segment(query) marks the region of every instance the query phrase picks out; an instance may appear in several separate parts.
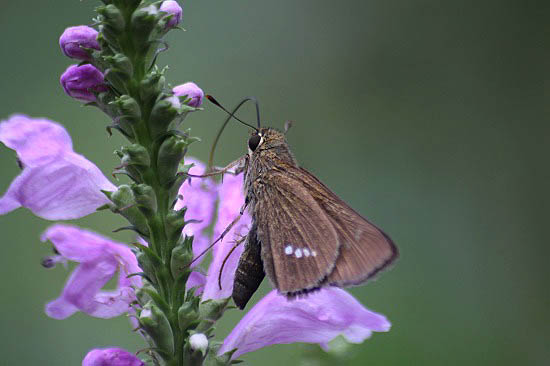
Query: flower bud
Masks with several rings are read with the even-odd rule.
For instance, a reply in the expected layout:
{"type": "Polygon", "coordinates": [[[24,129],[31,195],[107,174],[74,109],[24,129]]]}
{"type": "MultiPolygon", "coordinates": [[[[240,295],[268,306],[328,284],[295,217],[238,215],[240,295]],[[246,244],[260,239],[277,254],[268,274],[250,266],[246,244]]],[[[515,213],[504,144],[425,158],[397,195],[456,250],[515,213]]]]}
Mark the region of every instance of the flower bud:
{"type": "Polygon", "coordinates": [[[158,8],[154,5],[148,5],[150,6],[143,7],[137,10],[133,13],[131,21],[133,33],[134,42],[136,46],[146,50],[149,46],[149,42],[147,42],[160,17],[158,8]]]}
{"type": "Polygon", "coordinates": [[[196,305],[193,301],[185,302],[178,310],[178,321],[180,328],[180,330],[184,331],[195,324],[199,322],[199,316],[197,312],[196,305]]]}
{"type": "Polygon", "coordinates": [[[189,99],[186,104],[189,106],[197,108],[201,106],[204,96],[204,92],[193,82],[188,82],[175,87],[172,90],[175,96],[181,97],[186,96],[187,99],[189,99]]]}
{"type": "Polygon", "coordinates": [[[148,185],[144,184],[140,184],[134,185],[132,187],[138,206],[142,213],[146,216],[150,216],[154,215],[157,209],[157,202],[156,195],[152,187],[148,185]]]}
{"type": "Polygon", "coordinates": [[[172,136],[164,140],[159,150],[157,164],[159,176],[159,181],[164,185],[171,184],[175,179],[179,165],[187,150],[188,143],[185,138],[178,136],[172,136]]]}
{"type": "Polygon", "coordinates": [[[222,299],[209,299],[204,301],[200,303],[199,307],[199,311],[201,318],[209,320],[213,322],[221,318],[221,317],[225,311],[230,299],[229,297],[222,299]]]}
{"type": "Polygon", "coordinates": [[[189,266],[193,258],[192,243],[192,239],[186,237],[185,241],[176,246],[172,251],[171,260],[170,265],[173,278],[177,279],[181,276],[190,275],[190,270],[189,266]]]}
{"type": "Polygon", "coordinates": [[[162,71],[154,70],[154,71],[146,75],[143,79],[140,84],[140,96],[144,103],[148,103],[153,101],[157,99],[157,98],[164,88],[165,84],[165,78],[162,71]]]}
{"type": "Polygon", "coordinates": [[[204,356],[205,354],[209,344],[208,339],[205,334],[201,333],[195,333],[189,337],[189,342],[191,350],[196,351],[200,351],[204,356]]]}
{"type": "Polygon", "coordinates": [[[133,144],[128,146],[123,146],[120,151],[122,154],[121,161],[123,166],[133,165],[138,166],[149,167],[150,163],[150,159],[149,154],[144,146],[137,144],[133,144]]]}
{"type": "Polygon", "coordinates": [[[175,108],[173,102],[170,97],[169,97],[158,100],[151,111],[150,120],[150,130],[153,137],[159,136],[165,132],[172,121],[178,116],[179,110],[175,108]]]}
{"type": "Polygon", "coordinates": [[[118,111],[117,115],[119,115],[123,121],[127,121],[129,123],[137,123],[141,117],[141,111],[140,107],[136,101],[136,100],[128,95],[122,95],[112,102],[110,103],[117,107],[117,111],[118,111]]]}
{"type": "Polygon", "coordinates": [[[132,77],[133,71],[133,66],[129,58],[122,54],[118,53],[113,56],[105,56],[104,59],[110,66],[106,69],[104,77],[118,90],[122,92],[126,92],[126,82],[132,77]]]}
{"type": "Polygon", "coordinates": [[[96,68],[90,64],[80,65],[70,65],[60,77],[60,82],[66,94],[76,99],[83,101],[91,102],[96,100],[95,92],[96,93],[107,90],[104,80],[103,74],[96,68]]]}
{"type": "Polygon", "coordinates": [[[97,40],[98,32],[94,29],[90,27],[81,25],[82,26],[67,27],[59,39],[59,43],[62,51],[68,57],[81,60],[91,60],[90,53],[87,49],[91,49],[100,50],[100,46],[97,40]]]}
{"type": "Polygon", "coordinates": [[[139,231],[145,235],[149,233],[146,219],[139,209],[136,206],[136,200],[133,192],[130,186],[126,185],[122,185],[118,187],[117,191],[106,193],[108,197],[114,204],[113,211],[120,214],[124,217],[139,231]]]}
{"type": "MultiPolygon", "coordinates": [[[[115,150],[115,152],[121,159],[121,165],[117,168],[116,173],[128,174],[134,181],[141,181],[144,173],[148,168],[150,164],[150,158],[146,148],[138,144],[133,144],[129,146],[124,146],[119,150],[115,150]]],[[[119,126],[125,125],[125,123],[120,123],[125,120],[118,121],[119,126]]]]}
{"type": "MultiPolygon", "coordinates": [[[[139,251],[136,255],[136,258],[138,262],[138,265],[142,270],[148,277],[148,280],[154,284],[158,282],[155,275],[155,266],[152,262],[151,258],[143,251],[139,251]]],[[[146,301],[142,301],[149,295],[141,288],[136,291],[136,296],[142,305],[146,302],[146,301]]],[[[147,298],[147,301],[151,299],[147,298]]]]}
{"type": "Polygon", "coordinates": [[[94,349],[89,352],[85,357],[82,362],[82,366],[141,366],[145,365],[144,362],[131,353],[127,351],[120,348],[108,348],[104,349],[94,349]]]}
{"type": "Polygon", "coordinates": [[[170,17],[167,21],[165,28],[173,28],[181,22],[183,14],[183,10],[177,1],[169,0],[164,1],[160,7],[160,11],[167,13],[170,17]]]}
{"type": "Polygon", "coordinates": [[[172,354],[174,351],[173,335],[171,327],[164,313],[156,306],[150,303],[145,305],[139,317],[139,322],[142,327],[149,335],[157,347],[168,354],[172,354]]]}
{"type": "Polygon", "coordinates": [[[112,4],[104,6],[101,6],[96,9],[99,14],[102,15],[102,19],[103,23],[111,28],[115,33],[119,33],[123,31],[125,27],[125,23],[124,18],[119,9],[115,5],[112,4]]]}

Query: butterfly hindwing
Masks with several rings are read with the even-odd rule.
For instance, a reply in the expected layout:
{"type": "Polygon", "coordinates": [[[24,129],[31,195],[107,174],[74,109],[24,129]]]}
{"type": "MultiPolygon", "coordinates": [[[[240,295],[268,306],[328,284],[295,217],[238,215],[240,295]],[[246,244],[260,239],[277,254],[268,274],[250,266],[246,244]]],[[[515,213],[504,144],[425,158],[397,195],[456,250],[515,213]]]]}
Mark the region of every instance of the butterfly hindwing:
{"type": "Polygon", "coordinates": [[[294,178],[274,169],[262,174],[262,179],[255,182],[254,191],[256,196],[256,202],[254,216],[256,220],[258,231],[257,235],[262,244],[262,257],[265,271],[275,287],[282,293],[289,295],[308,291],[321,286],[333,269],[339,254],[340,245],[336,231],[330,219],[301,183],[294,178]]]}

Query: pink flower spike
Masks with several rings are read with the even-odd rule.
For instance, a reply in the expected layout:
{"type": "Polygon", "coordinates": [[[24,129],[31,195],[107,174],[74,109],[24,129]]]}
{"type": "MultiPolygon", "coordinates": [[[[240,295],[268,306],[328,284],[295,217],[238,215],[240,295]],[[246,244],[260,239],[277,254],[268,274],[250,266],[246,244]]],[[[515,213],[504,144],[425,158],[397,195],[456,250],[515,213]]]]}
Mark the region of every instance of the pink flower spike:
{"type": "Polygon", "coordinates": [[[144,362],[131,353],[123,349],[119,348],[106,348],[104,349],[94,349],[89,352],[85,357],[82,362],[82,366],[143,366],[144,362]]]}
{"type": "Polygon", "coordinates": [[[0,198],[0,214],[5,214],[21,206],[28,208],[36,215],[49,220],[60,220],[80,218],[94,212],[99,207],[110,201],[100,190],[112,191],[116,189],[94,164],[73,151],[70,137],[61,125],[45,119],[35,119],[22,115],[15,115],[7,120],[0,123],[0,141],[10,148],[15,150],[23,166],[23,171],[11,184],[4,196],[0,198]]]}
{"type": "Polygon", "coordinates": [[[286,344],[298,342],[318,343],[326,349],[327,343],[339,335],[343,335],[349,342],[360,343],[369,337],[373,331],[382,332],[388,331],[392,324],[382,315],[371,311],[362,306],[354,297],[342,289],[334,287],[329,287],[310,294],[305,298],[290,300],[273,290],[251,309],[227,337],[219,351],[219,355],[237,348],[233,359],[245,353],[274,344],[286,344]]]}
{"type": "MultiPolygon", "coordinates": [[[[213,259],[208,271],[206,284],[202,299],[203,301],[207,299],[219,299],[231,297],[236,268],[241,254],[244,248],[244,242],[236,248],[226,262],[222,272],[221,281],[222,287],[221,291],[218,282],[219,275],[223,261],[235,244],[235,241],[246,235],[250,227],[251,221],[249,214],[245,212],[239,221],[225,237],[213,249],[213,259]]],[[[243,182],[243,175],[235,176],[227,173],[224,177],[219,193],[220,199],[218,211],[218,216],[214,230],[214,239],[218,237],[234,219],[238,217],[241,209],[244,203],[243,182]]]]}
{"type": "MultiPolygon", "coordinates": [[[[183,233],[189,236],[194,236],[193,247],[193,251],[195,256],[202,252],[210,243],[210,237],[203,233],[204,229],[210,226],[214,215],[215,206],[217,198],[217,185],[212,179],[196,178],[189,178],[181,186],[178,193],[183,197],[183,200],[178,200],[174,208],[178,210],[185,206],[188,207],[184,218],[187,220],[196,220],[197,222],[190,223],[185,226],[183,233]]],[[[198,160],[190,157],[185,157],[184,164],[186,165],[195,164],[189,171],[190,174],[199,175],[205,172],[206,166],[198,160]]],[[[199,259],[195,264],[200,263],[199,259]]]]}
{"type": "Polygon", "coordinates": [[[50,227],[41,237],[41,241],[51,241],[59,254],[68,260],[80,263],[70,276],[59,298],[47,304],[45,310],[48,316],[57,319],[65,319],[77,311],[81,311],[98,318],[110,318],[128,312],[130,303],[135,300],[134,288],[141,287],[142,283],[140,276],[126,277],[131,274],[141,272],[134,255],[128,247],[121,243],[116,242],[92,232],[68,225],[57,224],[50,227]],[[100,290],[117,272],[119,273],[117,286],[116,290],[104,291],[100,290]]]}

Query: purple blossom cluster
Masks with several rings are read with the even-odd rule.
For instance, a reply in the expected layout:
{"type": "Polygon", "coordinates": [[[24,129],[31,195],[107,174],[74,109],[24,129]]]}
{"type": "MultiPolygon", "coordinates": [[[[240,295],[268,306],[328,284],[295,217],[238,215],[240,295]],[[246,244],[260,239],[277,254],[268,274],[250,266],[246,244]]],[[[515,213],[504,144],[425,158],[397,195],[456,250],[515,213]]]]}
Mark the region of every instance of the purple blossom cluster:
{"type": "MultiPolygon", "coordinates": [[[[75,219],[90,214],[109,201],[101,191],[112,191],[116,188],[93,163],[73,151],[71,139],[65,129],[57,123],[44,119],[36,119],[21,115],[16,115],[0,123],[0,141],[15,151],[23,167],[21,174],[16,177],[0,201],[0,213],[4,214],[21,206],[28,208],[38,216],[51,220],[75,219]]],[[[256,304],[225,339],[220,354],[236,349],[233,357],[273,344],[300,342],[317,343],[324,347],[336,336],[343,335],[349,342],[358,343],[369,337],[373,331],[388,331],[391,325],[384,316],[368,310],[344,290],[337,288],[325,288],[302,299],[290,300],[273,290],[256,304]]],[[[126,245],[90,231],[66,224],[55,224],[45,231],[41,240],[51,242],[59,254],[51,258],[51,263],[70,261],[78,263],[59,297],[46,305],[46,314],[57,319],[63,319],[78,311],[100,318],[109,318],[133,311],[130,305],[135,299],[135,292],[143,285],[139,276],[127,276],[141,271],[134,254],[126,245]],[[116,290],[104,291],[102,287],[118,274],[116,290]]],[[[204,250],[212,238],[205,229],[214,224],[214,235],[219,235],[237,215],[244,201],[242,176],[226,175],[222,183],[196,178],[186,180],[179,190],[182,199],[177,202],[176,208],[187,206],[186,218],[194,220],[184,228],[184,235],[194,235],[193,251],[196,255],[204,250]]],[[[203,300],[228,298],[231,294],[235,270],[244,246],[239,246],[229,257],[221,274],[221,290],[218,283],[222,263],[234,244],[234,240],[246,234],[251,220],[246,212],[239,222],[213,251],[213,259],[205,276],[197,269],[187,283],[187,288],[196,287],[203,300]]],[[[83,365],[141,365],[139,359],[123,350],[112,348],[92,351],[86,356],[83,365]],[[107,359],[116,360],[108,364],[107,359]]],[[[184,163],[193,165],[189,172],[195,175],[203,173],[206,166],[196,159],[188,158],[184,163]]]]}

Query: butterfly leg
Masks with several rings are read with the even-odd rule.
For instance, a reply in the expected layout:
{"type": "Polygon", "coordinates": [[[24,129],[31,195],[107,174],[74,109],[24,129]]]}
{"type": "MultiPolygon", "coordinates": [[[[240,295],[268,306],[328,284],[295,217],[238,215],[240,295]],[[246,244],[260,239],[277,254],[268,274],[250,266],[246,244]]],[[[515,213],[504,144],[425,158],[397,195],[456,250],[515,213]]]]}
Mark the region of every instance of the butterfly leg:
{"type": "Polygon", "coordinates": [[[235,241],[235,243],[224,259],[221,265],[219,273],[218,280],[219,290],[222,290],[222,286],[221,282],[223,270],[228,259],[237,247],[241,244],[246,240],[246,236],[242,236],[239,240],[235,241]]]}
{"type": "Polygon", "coordinates": [[[198,175],[186,173],[185,174],[190,177],[197,178],[204,178],[214,176],[216,175],[228,173],[236,175],[243,171],[243,162],[248,156],[249,155],[245,155],[232,162],[225,167],[221,169],[217,169],[204,174],[198,175]],[[233,173],[229,170],[234,167],[237,166],[237,168],[233,173]]]}
{"type": "Polygon", "coordinates": [[[217,239],[198,255],[190,262],[189,266],[209,251],[212,247],[223,239],[229,232],[238,222],[244,213],[245,208],[246,209],[247,204],[245,201],[245,203],[241,208],[239,215],[232,221],[218,237],[217,239]]]}

